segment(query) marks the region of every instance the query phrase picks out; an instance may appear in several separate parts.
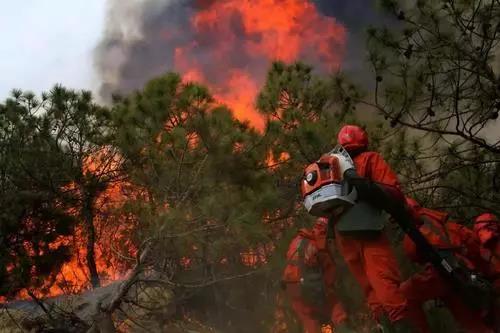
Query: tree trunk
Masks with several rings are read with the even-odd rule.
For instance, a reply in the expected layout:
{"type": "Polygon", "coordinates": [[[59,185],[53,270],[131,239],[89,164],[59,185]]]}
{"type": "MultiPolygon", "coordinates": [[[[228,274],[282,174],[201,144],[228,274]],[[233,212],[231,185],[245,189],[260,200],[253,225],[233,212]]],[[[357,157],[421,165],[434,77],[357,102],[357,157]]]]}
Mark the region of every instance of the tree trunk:
{"type": "Polygon", "coordinates": [[[89,271],[91,284],[94,289],[100,287],[100,281],[96,265],[95,258],[95,249],[96,235],[94,223],[93,208],[93,195],[89,195],[85,197],[83,207],[83,216],[86,229],[87,242],[86,247],[86,256],[87,264],[89,271]]]}

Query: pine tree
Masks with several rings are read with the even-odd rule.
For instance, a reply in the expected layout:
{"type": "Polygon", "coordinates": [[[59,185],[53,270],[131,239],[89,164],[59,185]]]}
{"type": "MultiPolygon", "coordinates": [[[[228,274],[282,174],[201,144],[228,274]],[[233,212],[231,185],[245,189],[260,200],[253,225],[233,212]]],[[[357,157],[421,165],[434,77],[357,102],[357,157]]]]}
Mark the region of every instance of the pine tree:
{"type": "Polygon", "coordinates": [[[56,242],[62,236],[71,235],[75,221],[73,217],[67,213],[64,200],[68,198],[63,189],[72,181],[62,170],[69,162],[55,144],[50,123],[45,116],[38,114],[46,102],[46,99],[38,100],[33,94],[16,90],[0,107],[0,215],[0,295],[13,296],[25,287],[33,290],[47,286],[46,281],[53,278],[58,269],[70,256],[70,248],[56,242]]]}
{"type": "Polygon", "coordinates": [[[100,199],[111,200],[115,198],[102,198],[106,191],[115,184],[124,181],[125,177],[121,168],[121,158],[113,144],[114,131],[111,125],[111,116],[109,110],[94,103],[90,92],[84,91],[79,92],[67,89],[61,86],[55,86],[47,96],[47,101],[44,108],[46,121],[50,124],[55,145],[71,164],[65,165],[63,172],[71,179],[71,183],[66,190],[71,193],[74,200],[72,202],[73,212],[77,218],[82,229],[85,240],[86,265],[92,287],[99,287],[101,283],[96,261],[96,248],[98,241],[98,231],[99,223],[104,224],[109,215],[107,203],[100,199]]]}
{"type": "MultiPolygon", "coordinates": [[[[110,221],[109,206],[102,194],[115,183],[123,180],[120,158],[112,144],[113,130],[109,125],[110,119],[109,110],[94,104],[90,93],[73,91],[57,85],[50,92],[42,94],[40,100],[28,92],[16,91],[2,106],[2,206],[3,247],[5,264],[3,276],[8,276],[17,287],[5,284],[10,294],[14,294],[25,286],[43,293],[41,287],[50,288],[63,263],[80,251],[79,244],[85,244],[85,263],[91,285],[95,287],[100,286],[100,278],[97,270],[95,248],[98,244],[97,228],[105,229],[104,224],[110,221]],[[71,238],[82,238],[73,242],[77,248],[71,248],[71,238]]],[[[72,286],[62,286],[64,290],[72,286]]]]}
{"type": "Polygon", "coordinates": [[[397,132],[406,131],[407,148],[400,151],[399,160],[406,169],[400,170],[408,176],[405,180],[408,190],[422,199],[424,204],[451,210],[461,218],[469,218],[481,211],[489,210],[498,214],[498,190],[500,142],[498,134],[498,114],[500,110],[500,69],[497,57],[500,38],[500,4],[496,1],[417,1],[413,4],[388,0],[383,2],[385,8],[399,20],[400,26],[368,30],[369,57],[374,73],[375,92],[372,99],[365,99],[366,103],[376,109],[397,132]]]}
{"type": "MultiPolygon", "coordinates": [[[[216,104],[206,88],[194,83],[183,83],[178,74],[170,73],[149,82],[143,89],[125,97],[117,97],[111,113],[117,130],[117,143],[125,160],[124,166],[131,182],[138,191],[126,206],[127,212],[137,216],[139,227],[137,237],[140,243],[145,240],[153,244],[154,250],[145,265],[149,274],[158,275],[169,285],[177,287],[180,294],[188,297],[191,311],[202,309],[198,315],[218,327],[229,327],[231,315],[242,315],[227,305],[227,299],[232,299],[238,304],[245,304],[251,299],[260,299],[267,296],[256,292],[257,284],[264,285],[275,281],[268,279],[263,265],[268,261],[273,239],[268,227],[273,223],[263,223],[279,209],[281,202],[275,189],[272,176],[266,164],[267,150],[260,134],[246,123],[238,121],[227,108],[216,104]],[[253,287],[240,290],[244,276],[253,287]],[[208,298],[211,304],[205,304],[208,298]]],[[[251,327],[261,327],[259,317],[248,316],[242,319],[251,327]]],[[[271,308],[268,312],[260,315],[272,316],[271,308]]]]}

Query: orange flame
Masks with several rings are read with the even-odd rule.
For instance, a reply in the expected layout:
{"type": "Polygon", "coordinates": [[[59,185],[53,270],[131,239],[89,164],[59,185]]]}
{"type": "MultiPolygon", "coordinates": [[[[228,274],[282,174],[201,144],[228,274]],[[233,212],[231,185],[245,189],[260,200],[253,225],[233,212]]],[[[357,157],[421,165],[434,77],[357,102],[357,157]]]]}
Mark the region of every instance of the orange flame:
{"type": "MultiPolygon", "coordinates": [[[[130,197],[130,193],[124,193],[130,186],[124,181],[111,182],[106,189],[95,199],[94,206],[100,212],[94,216],[94,224],[98,237],[94,248],[96,265],[102,285],[106,285],[122,277],[128,269],[128,263],[124,259],[124,255],[128,257],[133,256],[136,250],[132,240],[129,236],[135,218],[127,216],[120,216],[117,220],[112,218],[112,212],[120,207],[130,197]],[[121,249],[127,248],[127,254],[119,253],[120,249],[116,249],[118,242],[121,249]]],[[[74,234],[70,236],[61,236],[50,245],[50,249],[56,249],[62,246],[69,246],[72,252],[71,260],[63,264],[59,272],[53,278],[45,280],[41,287],[33,291],[34,295],[38,297],[53,296],[78,293],[90,288],[90,276],[86,260],[86,237],[84,225],[80,224],[75,228],[74,234]]],[[[111,153],[109,149],[105,148],[85,159],[82,172],[85,174],[108,175],[116,171],[119,163],[119,156],[105,155],[111,153]]],[[[63,188],[64,190],[74,192],[77,197],[82,197],[81,189],[75,182],[63,188]]],[[[26,289],[17,294],[17,299],[26,299],[30,298],[26,289]]],[[[77,216],[80,208],[78,205],[69,209],[66,213],[77,216]]],[[[0,302],[6,300],[0,298],[0,302]]]]}
{"type": "MultiPolygon", "coordinates": [[[[259,89],[263,82],[270,62],[274,60],[289,62],[301,60],[311,63],[323,70],[331,71],[339,68],[345,47],[346,29],[333,18],[321,15],[310,0],[226,0],[222,1],[207,1],[191,19],[193,34],[192,42],[175,48],[174,61],[175,70],[180,71],[185,81],[197,81],[206,85],[211,89],[215,98],[229,107],[238,119],[250,122],[256,129],[263,130],[265,126],[265,119],[255,109],[254,103],[259,89]]],[[[59,239],[53,246],[73,244],[74,253],[72,260],[64,265],[53,286],[48,287],[50,296],[66,292],[78,292],[88,287],[88,273],[85,263],[85,247],[83,231],[80,227],[74,237],[59,239]]],[[[114,254],[110,255],[105,238],[113,239],[114,235],[121,234],[126,238],[130,226],[123,224],[110,228],[103,217],[97,224],[101,237],[96,249],[96,260],[99,273],[112,280],[123,274],[124,266],[116,267],[120,261],[114,254]]],[[[97,204],[110,208],[117,207],[126,200],[120,189],[127,184],[117,183],[101,194],[97,204]]],[[[273,249],[256,249],[241,254],[242,261],[250,267],[267,262],[266,252],[273,249]]],[[[286,160],[290,157],[285,153],[275,157],[271,152],[266,162],[269,168],[286,160]]],[[[97,153],[95,161],[87,161],[84,172],[99,172],[97,153]]],[[[164,36],[167,40],[177,32],[173,31],[164,36]]],[[[124,239],[132,248],[131,239],[124,239]]],[[[189,261],[186,257],[184,264],[189,265],[189,261]]]]}
{"type": "Polygon", "coordinates": [[[208,86],[213,92],[215,97],[232,109],[238,119],[248,121],[256,128],[262,130],[265,125],[265,119],[255,110],[254,100],[263,81],[270,61],[277,60],[288,62],[302,60],[313,63],[323,69],[332,70],[339,68],[345,46],[346,30],[332,18],[321,15],[309,0],[225,0],[205,4],[197,14],[192,17],[191,24],[195,34],[194,39],[190,44],[175,48],[174,67],[183,74],[184,79],[188,81],[198,81],[208,86]]]}

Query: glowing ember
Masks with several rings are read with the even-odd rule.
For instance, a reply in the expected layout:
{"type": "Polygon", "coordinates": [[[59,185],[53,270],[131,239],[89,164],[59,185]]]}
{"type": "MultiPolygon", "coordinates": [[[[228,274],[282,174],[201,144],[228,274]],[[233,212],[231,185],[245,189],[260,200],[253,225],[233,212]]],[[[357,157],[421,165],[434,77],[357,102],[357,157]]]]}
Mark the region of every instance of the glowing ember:
{"type": "Polygon", "coordinates": [[[266,165],[271,169],[276,169],[282,164],[287,162],[290,158],[290,154],[286,152],[282,152],[276,160],[275,155],[271,150],[268,154],[266,161],[266,165]]]}
{"type": "Polygon", "coordinates": [[[247,251],[240,253],[241,262],[246,266],[255,268],[256,267],[268,263],[269,258],[272,253],[275,249],[274,244],[270,243],[265,245],[260,246],[256,249],[250,249],[247,251]]]}
{"type": "Polygon", "coordinates": [[[192,17],[191,23],[195,38],[187,45],[181,45],[175,49],[175,69],[183,74],[185,80],[205,83],[213,92],[215,97],[232,109],[240,120],[247,120],[258,129],[264,129],[265,120],[254,110],[254,100],[265,77],[270,61],[281,60],[288,62],[303,60],[314,64],[322,70],[333,70],[338,68],[342,59],[346,35],[345,29],[332,18],[321,15],[313,4],[306,0],[227,0],[207,3],[192,17]]]}

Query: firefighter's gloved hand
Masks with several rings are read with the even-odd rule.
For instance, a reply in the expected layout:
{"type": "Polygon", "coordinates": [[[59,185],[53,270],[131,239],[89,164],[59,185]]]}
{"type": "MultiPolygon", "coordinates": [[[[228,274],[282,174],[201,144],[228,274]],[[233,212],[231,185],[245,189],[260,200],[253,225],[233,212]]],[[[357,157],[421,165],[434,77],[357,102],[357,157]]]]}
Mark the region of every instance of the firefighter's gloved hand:
{"type": "Polygon", "coordinates": [[[357,175],[356,171],[352,169],[348,169],[344,174],[344,178],[350,185],[355,186],[357,190],[359,195],[363,195],[370,191],[371,184],[372,182],[368,179],[357,175]]]}
{"type": "Polygon", "coordinates": [[[368,202],[380,209],[384,210],[396,219],[408,219],[408,213],[403,202],[392,196],[382,187],[370,180],[366,178],[358,176],[355,171],[351,169],[346,171],[344,174],[344,179],[350,184],[356,188],[360,199],[368,202]]]}
{"type": "Polygon", "coordinates": [[[348,182],[357,189],[358,193],[358,195],[363,196],[369,196],[373,190],[372,188],[373,184],[369,179],[357,176],[356,176],[349,179],[348,182]]]}
{"type": "Polygon", "coordinates": [[[374,182],[366,178],[358,176],[354,169],[349,169],[344,174],[344,179],[351,185],[355,187],[358,193],[359,199],[369,202],[374,205],[382,209],[385,209],[384,204],[384,199],[383,190],[377,186],[374,182]]]}

